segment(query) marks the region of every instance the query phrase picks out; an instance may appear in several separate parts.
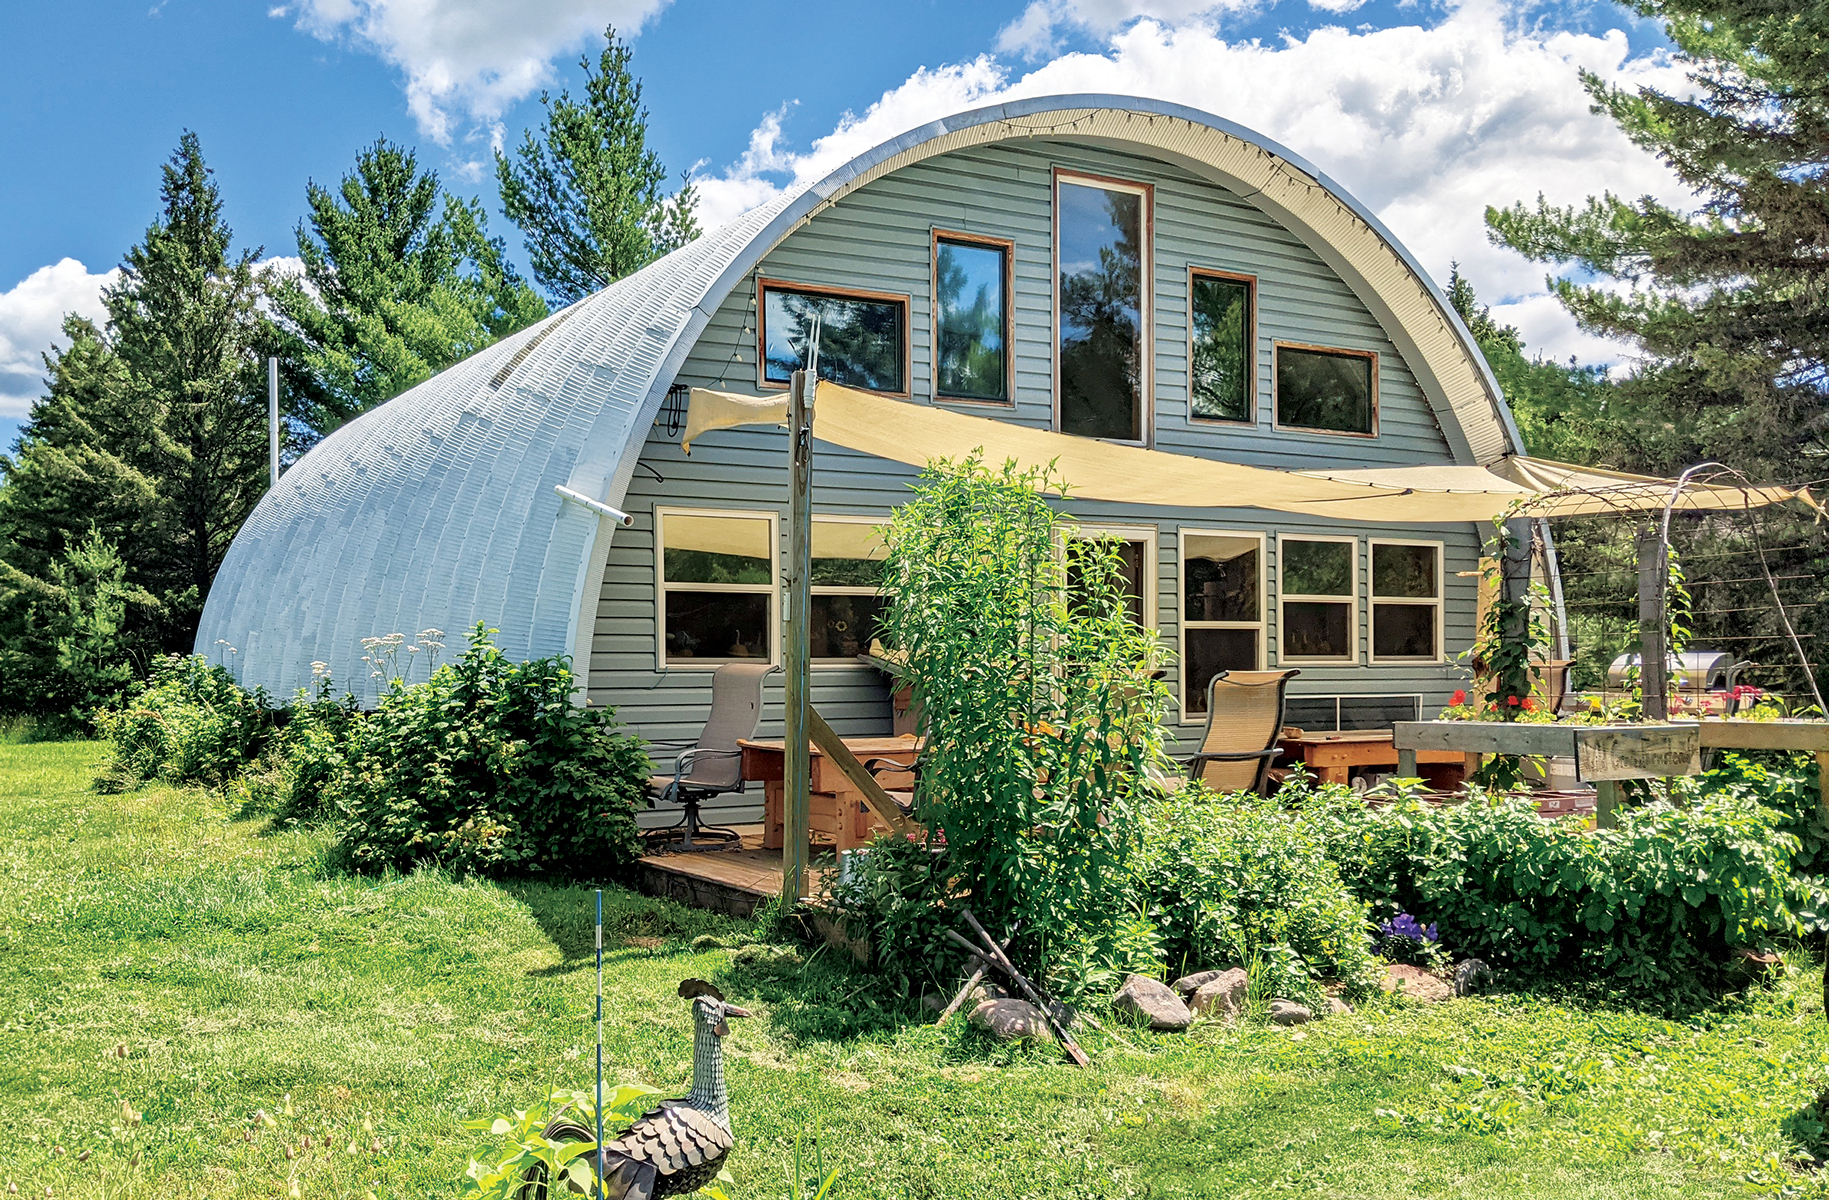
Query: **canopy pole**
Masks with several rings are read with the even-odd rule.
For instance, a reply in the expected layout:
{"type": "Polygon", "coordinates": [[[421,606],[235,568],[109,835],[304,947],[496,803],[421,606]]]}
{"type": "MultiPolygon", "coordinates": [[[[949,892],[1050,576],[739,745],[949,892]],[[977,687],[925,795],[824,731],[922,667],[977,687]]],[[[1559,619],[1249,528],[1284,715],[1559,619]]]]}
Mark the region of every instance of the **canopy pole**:
{"type": "Polygon", "coordinates": [[[1668,570],[1666,543],[1658,526],[1646,526],[1637,540],[1641,710],[1645,719],[1662,722],[1668,719],[1669,650],[1666,638],[1668,623],[1665,588],[1668,570]]]}
{"type": "Polygon", "coordinates": [[[809,393],[817,385],[805,370],[792,373],[789,418],[791,464],[789,498],[788,560],[786,565],[787,615],[784,663],[786,672],[785,755],[783,810],[784,824],[783,903],[791,908],[805,895],[808,842],[810,767],[808,715],[811,527],[810,479],[812,462],[812,444],[809,393]]]}

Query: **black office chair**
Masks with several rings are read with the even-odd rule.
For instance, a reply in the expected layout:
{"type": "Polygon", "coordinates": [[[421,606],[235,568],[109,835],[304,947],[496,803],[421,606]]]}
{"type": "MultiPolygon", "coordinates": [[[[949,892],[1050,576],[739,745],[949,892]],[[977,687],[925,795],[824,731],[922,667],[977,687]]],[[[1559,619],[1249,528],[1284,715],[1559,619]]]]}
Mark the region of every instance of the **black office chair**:
{"type": "Polygon", "coordinates": [[[683,805],[681,817],[675,824],[645,832],[651,852],[689,852],[740,848],[740,835],[735,829],[707,826],[701,820],[701,804],[718,795],[745,791],[739,740],[753,738],[760,723],[765,678],[778,668],[765,663],[732,662],[719,666],[712,677],[712,708],[701,734],[694,742],[654,742],[656,746],[678,745],[687,747],[674,756],[672,774],[651,776],[646,787],[651,808],[661,801],[683,805]]]}

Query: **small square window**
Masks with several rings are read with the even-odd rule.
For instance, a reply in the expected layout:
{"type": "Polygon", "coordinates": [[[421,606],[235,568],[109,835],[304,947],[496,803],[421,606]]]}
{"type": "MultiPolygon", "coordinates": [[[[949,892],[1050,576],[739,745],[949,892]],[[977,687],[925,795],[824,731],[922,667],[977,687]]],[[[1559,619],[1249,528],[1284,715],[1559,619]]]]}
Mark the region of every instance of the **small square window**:
{"type": "Polygon", "coordinates": [[[1245,279],[1194,272],[1190,284],[1191,334],[1190,371],[1191,414],[1195,419],[1248,422],[1256,419],[1256,392],[1254,381],[1252,283],[1245,279]]]}
{"type": "Polygon", "coordinates": [[[876,520],[851,520],[815,517],[812,524],[809,629],[811,659],[831,661],[854,660],[858,654],[868,651],[873,640],[880,636],[880,620],[890,600],[879,592],[886,549],[876,520]]]}
{"type": "Polygon", "coordinates": [[[1371,436],[1375,431],[1376,356],[1371,353],[1281,345],[1276,347],[1276,421],[1282,427],[1371,436]]]}
{"type": "Polygon", "coordinates": [[[655,530],[660,595],[658,648],[663,664],[711,666],[724,661],[753,658],[772,660],[775,647],[775,520],[769,513],[656,509],[655,530]]]}
{"type": "Polygon", "coordinates": [[[935,346],[935,391],[940,398],[1005,403],[1010,399],[1008,347],[1010,246],[1007,242],[936,235],[934,271],[936,341],[935,346]]]}
{"type": "Polygon", "coordinates": [[[819,326],[817,378],[842,385],[893,394],[906,394],[907,300],[900,296],[830,292],[763,282],[761,286],[763,382],[785,386],[806,361],[814,325],[819,326]]]}
{"type": "Polygon", "coordinates": [[[1357,541],[1288,538],[1279,539],[1279,631],[1283,660],[1292,662],[1307,661],[1352,662],[1358,658],[1357,601],[1357,541]]]}
{"type": "Polygon", "coordinates": [[[1441,656],[1440,635],[1442,600],[1442,547],[1440,543],[1371,542],[1371,651],[1373,661],[1438,661],[1441,656]]]}

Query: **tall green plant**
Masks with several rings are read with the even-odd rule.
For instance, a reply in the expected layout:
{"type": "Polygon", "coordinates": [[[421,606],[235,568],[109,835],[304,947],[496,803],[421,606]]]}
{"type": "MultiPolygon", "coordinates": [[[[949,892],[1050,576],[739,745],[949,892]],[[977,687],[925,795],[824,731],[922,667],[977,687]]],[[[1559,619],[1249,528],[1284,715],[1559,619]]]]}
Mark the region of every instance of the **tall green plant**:
{"type": "Polygon", "coordinates": [[[914,501],[897,512],[887,531],[886,588],[894,597],[883,625],[893,644],[907,655],[906,675],[922,703],[928,741],[917,796],[917,817],[944,837],[949,876],[988,920],[1023,923],[1021,946],[1042,969],[1082,985],[1101,970],[1122,968],[1137,949],[1154,950],[1133,919],[1127,869],[1139,847],[1138,803],[1149,773],[1163,762],[1164,685],[1150,676],[1160,654],[1153,638],[1131,620],[1121,558],[1110,541],[1072,542],[1042,493],[1066,491],[1052,470],[992,469],[974,455],[957,464],[937,463],[923,475],[914,501]]]}

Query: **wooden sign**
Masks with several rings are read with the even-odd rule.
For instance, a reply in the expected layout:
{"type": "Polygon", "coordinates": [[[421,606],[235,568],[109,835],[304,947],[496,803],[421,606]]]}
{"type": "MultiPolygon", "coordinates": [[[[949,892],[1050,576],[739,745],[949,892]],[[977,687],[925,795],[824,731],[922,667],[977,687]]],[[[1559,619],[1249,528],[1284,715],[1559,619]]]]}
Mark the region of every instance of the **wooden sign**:
{"type": "Polygon", "coordinates": [[[1578,778],[1588,782],[1692,775],[1701,773],[1701,739],[1694,725],[1656,725],[1652,726],[1617,726],[1577,727],[1576,762],[1578,778]]]}

